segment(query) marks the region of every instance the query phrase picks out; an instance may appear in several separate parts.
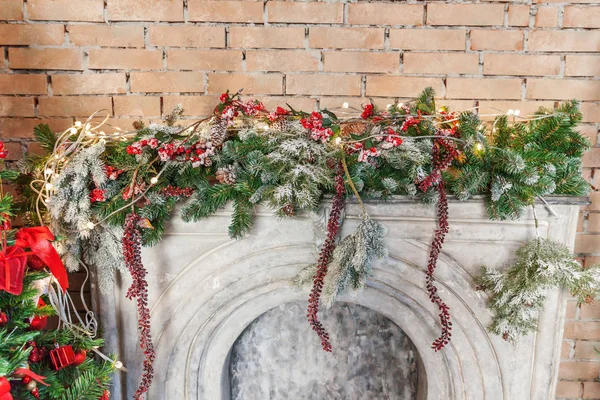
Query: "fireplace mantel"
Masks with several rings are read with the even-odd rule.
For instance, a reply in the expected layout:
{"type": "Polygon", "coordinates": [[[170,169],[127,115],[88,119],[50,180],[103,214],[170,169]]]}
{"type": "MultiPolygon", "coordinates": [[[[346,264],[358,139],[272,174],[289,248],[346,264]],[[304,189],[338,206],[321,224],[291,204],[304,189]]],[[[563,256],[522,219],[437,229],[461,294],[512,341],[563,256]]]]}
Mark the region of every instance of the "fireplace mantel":
{"type": "MultiPolygon", "coordinates": [[[[473,280],[482,265],[501,267],[507,263],[520,245],[536,236],[531,210],[520,221],[489,221],[482,199],[450,202],[450,229],[436,272],[440,294],[450,307],[453,320],[453,340],[443,351],[436,353],[429,346],[439,332],[437,313],[424,288],[424,274],[430,242],[435,225],[434,206],[420,204],[408,197],[398,197],[386,202],[367,202],[366,207],[371,218],[381,221],[389,231],[385,237],[390,256],[375,263],[373,276],[364,290],[343,296],[342,301],[358,304],[378,312],[395,322],[410,338],[418,350],[425,376],[424,388],[418,397],[429,400],[529,400],[554,399],[560,355],[567,295],[559,290],[552,293],[540,317],[539,331],[513,345],[486,331],[492,315],[486,308],[487,294],[475,290],[473,280]]],[[[263,313],[284,303],[307,299],[308,291],[290,287],[290,279],[306,265],[315,261],[319,245],[324,237],[323,224],[327,215],[308,214],[281,220],[268,209],[258,207],[252,232],[242,240],[232,240],[226,235],[231,209],[225,209],[199,223],[185,223],[176,217],[172,220],[164,239],[158,246],[144,250],[143,257],[148,274],[153,336],[157,352],[154,382],[147,399],[225,400],[229,398],[228,359],[233,343],[247,326],[263,313]]],[[[134,304],[124,298],[128,282],[125,278],[114,290],[114,295],[95,294],[108,350],[118,354],[130,372],[117,374],[112,394],[115,399],[130,399],[138,384],[143,357],[137,345],[136,310],[134,304]]],[[[536,208],[542,236],[573,247],[579,208],[588,199],[551,197],[546,199],[552,209],[541,203],[536,208]]],[[[342,235],[350,234],[359,221],[360,209],[355,203],[348,201],[342,235]]]]}

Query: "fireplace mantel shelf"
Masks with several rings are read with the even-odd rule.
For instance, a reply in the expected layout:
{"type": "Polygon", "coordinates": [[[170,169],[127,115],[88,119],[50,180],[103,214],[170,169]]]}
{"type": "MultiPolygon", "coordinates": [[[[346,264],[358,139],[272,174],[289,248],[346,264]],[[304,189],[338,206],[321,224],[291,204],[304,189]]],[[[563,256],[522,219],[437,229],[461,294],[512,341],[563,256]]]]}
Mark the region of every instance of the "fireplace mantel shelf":
{"type": "MultiPolygon", "coordinates": [[[[429,346],[439,333],[437,311],[429,301],[424,285],[424,273],[435,222],[435,207],[416,202],[414,198],[401,196],[383,201],[367,201],[365,205],[370,216],[386,226],[389,256],[375,264],[372,278],[362,291],[342,296],[341,301],[358,304],[384,315],[401,328],[418,349],[423,369],[424,388],[418,395],[419,400],[553,400],[558,370],[567,296],[558,290],[551,293],[545,308],[540,314],[538,332],[512,345],[486,331],[492,317],[486,306],[487,294],[476,291],[473,280],[482,265],[501,268],[507,264],[522,243],[535,237],[535,225],[531,209],[526,210],[520,221],[490,221],[482,198],[449,202],[450,228],[436,272],[440,294],[450,306],[454,325],[453,341],[442,352],[434,353],[429,346]]],[[[252,232],[241,240],[232,240],[226,234],[232,209],[226,208],[203,221],[188,224],[175,217],[167,227],[166,238],[157,246],[143,250],[143,258],[148,274],[153,335],[157,351],[155,380],[147,399],[230,400],[228,360],[234,342],[249,324],[268,310],[288,302],[307,301],[308,291],[291,288],[289,280],[305,266],[314,262],[323,236],[323,216],[307,213],[281,220],[270,209],[258,207],[252,232]]],[[[130,398],[136,387],[143,357],[137,345],[135,305],[124,298],[127,284],[125,279],[112,295],[96,295],[108,351],[118,353],[132,373],[117,375],[113,398],[130,398]]],[[[536,206],[540,235],[572,247],[576,230],[579,207],[589,203],[587,198],[549,196],[544,199],[552,207],[536,206]]],[[[352,232],[360,220],[360,207],[350,198],[346,207],[342,235],[352,232]]]]}

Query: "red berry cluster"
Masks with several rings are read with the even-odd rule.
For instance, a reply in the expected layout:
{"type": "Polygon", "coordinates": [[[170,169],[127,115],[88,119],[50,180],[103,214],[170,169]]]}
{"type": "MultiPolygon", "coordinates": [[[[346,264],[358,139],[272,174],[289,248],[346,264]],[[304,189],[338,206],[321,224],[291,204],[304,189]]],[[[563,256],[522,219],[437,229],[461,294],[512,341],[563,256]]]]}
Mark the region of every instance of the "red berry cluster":
{"type": "Polygon", "coordinates": [[[320,141],[324,143],[328,141],[330,137],[335,133],[329,128],[323,128],[323,115],[318,112],[312,112],[310,117],[300,119],[300,122],[304,128],[310,131],[311,138],[315,140],[320,141]]]}
{"type": "Polygon", "coordinates": [[[148,291],[146,277],[147,273],[142,262],[141,255],[141,234],[138,225],[141,219],[139,215],[132,213],[127,216],[124,227],[123,239],[122,240],[125,263],[133,279],[132,284],[127,292],[126,297],[131,300],[137,298],[138,323],[138,327],[140,338],[140,346],[144,352],[145,358],[143,365],[143,371],[141,383],[133,397],[136,400],[141,399],[148,390],[151,384],[153,377],[153,363],[156,356],[151,336],[150,313],[148,306],[148,291]]]}
{"type": "Polygon", "coordinates": [[[48,350],[44,347],[37,347],[37,346],[36,342],[32,341],[28,341],[27,344],[26,348],[32,348],[31,352],[30,352],[28,360],[32,363],[37,363],[42,361],[48,354],[48,350]]]}
{"type": "Polygon", "coordinates": [[[367,103],[363,108],[363,110],[361,114],[361,118],[366,119],[370,118],[374,113],[374,105],[370,103],[367,103]]]}
{"type": "Polygon", "coordinates": [[[323,285],[323,281],[327,273],[328,265],[334,249],[340,223],[341,213],[344,207],[345,186],[344,183],[344,172],[343,167],[340,162],[337,167],[335,181],[335,185],[336,193],[333,199],[331,212],[328,221],[327,232],[327,236],[322,246],[317,264],[317,269],[313,279],[313,287],[310,294],[308,303],[308,312],[307,316],[312,328],[318,335],[321,340],[322,347],[327,353],[332,351],[329,335],[324,328],[322,324],[318,319],[319,304],[323,285]]]}
{"type": "Polygon", "coordinates": [[[8,156],[8,152],[5,148],[5,147],[4,143],[0,141],[0,159],[6,159],[8,156]]]}
{"type": "Polygon", "coordinates": [[[106,194],[105,190],[100,189],[96,188],[97,189],[93,189],[90,193],[90,200],[92,203],[97,202],[102,202],[106,201],[106,194]]]}
{"type": "Polygon", "coordinates": [[[116,180],[124,171],[125,170],[120,170],[112,166],[108,165],[106,166],[105,167],[105,172],[109,180],[116,180]]]}
{"type": "Polygon", "coordinates": [[[193,194],[194,190],[193,188],[179,188],[170,185],[160,190],[160,194],[170,197],[185,197],[185,198],[189,197],[193,194]]]}
{"type": "Polygon", "coordinates": [[[450,341],[451,337],[452,324],[450,320],[449,308],[443,301],[439,295],[438,290],[434,283],[435,280],[434,273],[437,263],[446,235],[449,231],[448,214],[448,205],[444,183],[440,182],[437,188],[439,195],[437,206],[437,213],[438,227],[435,231],[431,246],[427,268],[426,277],[426,286],[431,302],[437,305],[440,312],[439,316],[442,327],[442,334],[432,344],[432,348],[436,351],[441,350],[450,341]]]}
{"type": "Polygon", "coordinates": [[[270,122],[274,122],[281,118],[282,117],[287,115],[291,112],[279,106],[277,106],[276,110],[268,114],[267,118],[270,122]]]}
{"type": "Polygon", "coordinates": [[[451,140],[440,138],[435,138],[432,153],[432,159],[433,163],[432,172],[419,183],[419,188],[425,192],[432,186],[440,181],[442,176],[442,171],[449,167],[454,159],[460,154],[451,140]]]}

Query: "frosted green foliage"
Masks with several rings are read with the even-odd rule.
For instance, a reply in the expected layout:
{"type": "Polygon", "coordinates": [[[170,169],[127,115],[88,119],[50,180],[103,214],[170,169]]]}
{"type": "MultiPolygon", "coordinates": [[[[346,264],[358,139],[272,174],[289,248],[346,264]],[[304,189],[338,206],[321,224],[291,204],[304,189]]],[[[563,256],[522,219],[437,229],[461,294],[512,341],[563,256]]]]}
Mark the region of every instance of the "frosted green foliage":
{"type": "Polygon", "coordinates": [[[503,336],[506,340],[515,341],[519,336],[534,332],[537,328],[539,311],[543,308],[549,292],[557,287],[562,287],[568,290],[580,303],[592,301],[600,292],[600,270],[599,266],[583,269],[566,246],[542,238],[538,238],[524,245],[517,251],[514,263],[501,272],[492,268],[482,267],[482,276],[477,280],[478,288],[491,292],[491,297],[488,306],[494,314],[493,322],[489,328],[491,332],[503,336]]]}
{"type": "Polygon", "coordinates": [[[96,267],[99,288],[103,293],[107,293],[113,289],[115,273],[117,271],[123,273],[127,272],[124,262],[121,239],[122,239],[122,229],[115,227],[106,227],[103,223],[95,227],[85,245],[84,252],[84,257],[86,262],[96,267]]]}
{"type": "MultiPolygon", "coordinates": [[[[363,288],[372,271],[372,264],[375,259],[387,256],[387,250],[383,240],[386,230],[380,223],[365,216],[353,234],[345,237],[337,246],[334,251],[323,284],[323,290],[321,300],[328,308],[333,304],[337,297],[351,287],[356,290],[363,288]]],[[[316,265],[314,264],[302,270],[293,281],[299,286],[309,285],[316,271],[316,265]]]]}
{"type": "Polygon", "coordinates": [[[90,147],[82,149],[63,170],[54,183],[56,194],[52,196],[49,208],[52,217],[60,223],[67,231],[76,231],[78,236],[82,238],[88,238],[90,231],[87,225],[90,221],[91,216],[90,187],[89,189],[90,179],[98,187],[102,186],[106,180],[104,164],[100,156],[106,148],[102,142],[98,143],[90,147]]]}

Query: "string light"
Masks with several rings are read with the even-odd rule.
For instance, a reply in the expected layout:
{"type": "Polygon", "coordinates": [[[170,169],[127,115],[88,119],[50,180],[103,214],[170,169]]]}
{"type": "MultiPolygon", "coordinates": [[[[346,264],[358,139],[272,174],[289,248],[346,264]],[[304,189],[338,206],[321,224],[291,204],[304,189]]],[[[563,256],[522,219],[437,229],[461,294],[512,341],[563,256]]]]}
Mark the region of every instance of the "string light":
{"type": "Polygon", "coordinates": [[[87,228],[91,230],[92,229],[94,229],[95,225],[94,223],[90,221],[90,223],[89,221],[86,225],[87,228]]]}
{"type": "Polygon", "coordinates": [[[53,184],[49,182],[45,184],[46,191],[47,190],[52,190],[53,188],[53,184]]]}
{"type": "Polygon", "coordinates": [[[387,108],[389,110],[392,106],[392,104],[387,104],[386,106],[386,110],[387,108]]]}
{"type": "Polygon", "coordinates": [[[479,151],[483,151],[484,149],[484,147],[482,143],[478,142],[475,146],[476,150],[479,151]]]}
{"type": "Polygon", "coordinates": [[[81,121],[75,121],[74,126],[78,128],[80,128],[82,125],[81,121]]]}
{"type": "Polygon", "coordinates": [[[49,168],[44,171],[44,172],[46,176],[52,175],[55,172],[51,169],[49,168]]]}
{"type": "Polygon", "coordinates": [[[154,184],[158,183],[158,177],[154,176],[156,177],[152,177],[150,180],[150,183],[154,185],[154,184]]]}
{"type": "Polygon", "coordinates": [[[348,102],[344,102],[342,106],[342,108],[347,109],[349,108],[349,104],[348,102]]]}
{"type": "Polygon", "coordinates": [[[77,128],[73,127],[69,129],[69,132],[72,134],[76,134],[78,132],[77,128]]]}

